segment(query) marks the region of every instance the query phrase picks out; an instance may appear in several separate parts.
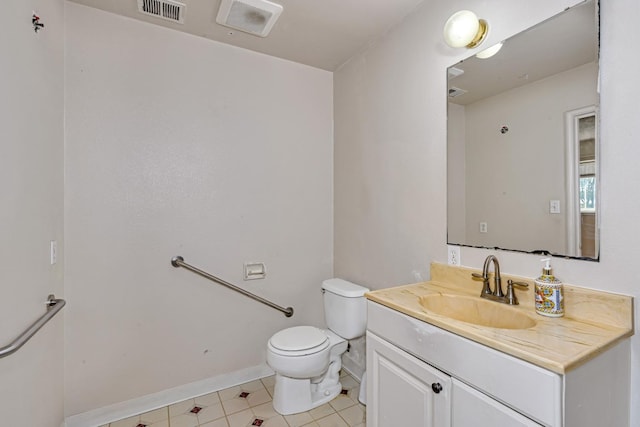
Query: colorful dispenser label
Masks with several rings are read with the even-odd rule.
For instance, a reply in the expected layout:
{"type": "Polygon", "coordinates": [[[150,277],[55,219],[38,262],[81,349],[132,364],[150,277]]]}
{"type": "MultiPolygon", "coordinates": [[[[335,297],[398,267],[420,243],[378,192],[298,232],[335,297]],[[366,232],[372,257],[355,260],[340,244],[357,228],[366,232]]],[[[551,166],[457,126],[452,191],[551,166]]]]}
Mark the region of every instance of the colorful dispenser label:
{"type": "Polygon", "coordinates": [[[539,314],[552,317],[560,317],[564,315],[564,302],[562,292],[561,284],[555,283],[543,283],[536,281],[535,286],[535,309],[539,314]]]}

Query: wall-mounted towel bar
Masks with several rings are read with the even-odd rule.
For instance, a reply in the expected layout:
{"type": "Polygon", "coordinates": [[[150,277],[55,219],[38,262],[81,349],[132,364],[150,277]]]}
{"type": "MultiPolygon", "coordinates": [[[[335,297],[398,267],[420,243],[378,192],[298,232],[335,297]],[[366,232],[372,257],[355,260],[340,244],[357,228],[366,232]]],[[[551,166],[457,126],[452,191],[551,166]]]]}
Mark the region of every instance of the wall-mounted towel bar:
{"type": "Polygon", "coordinates": [[[293,315],[294,311],[292,307],[284,308],[272,302],[245,290],[195,267],[185,262],[183,257],[177,256],[172,258],[171,263],[175,268],[182,267],[190,271],[217,283],[225,286],[240,293],[275,309],[284,313],[286,317],[290,317],[293,315]]]}
{"type": "Polygon", "coordinates": [[[30,326],[12,342],[6,346],[0,348],[0,358],[5,357],[17,351],[43,326],[61,310],[65,306],[66,301],[62,299],[56,299],[54,295],[49,295],[46,304],[46,313],[42,316],[30,326]]]}

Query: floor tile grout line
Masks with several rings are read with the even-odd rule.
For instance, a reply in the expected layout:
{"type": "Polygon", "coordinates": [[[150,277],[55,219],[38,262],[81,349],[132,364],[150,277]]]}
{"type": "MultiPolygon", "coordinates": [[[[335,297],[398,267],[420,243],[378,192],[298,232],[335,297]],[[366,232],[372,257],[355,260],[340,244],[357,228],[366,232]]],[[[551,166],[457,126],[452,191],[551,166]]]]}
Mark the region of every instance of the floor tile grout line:
{"type": "MultiPolygon", "coordinates": [[[[218,401],[222,410],[223,416],[210,420],[203,424],[201,424],[199,418],[196,413],[196,418],[198,427],[204,426],[209,423],[223,419],[227,425],[227,427],[231,426],[229,417],[233,415],[246,410],[250,410],[254,417],[258,418],[253,409],[259,406],[264,405],[273,401],[273,395],[269,388],[263,379],[271,377],[266,377],[258,380],[269,397],[268,401],[258,404],[252,405],[247,401],[248,407],[228,414],[224,406],[222,399],[219,394],[220,390],[191,398],[175,403],[177,404],[189,401],[193,401],[193,405],[199,406],[195,401],[197,398],[216,393],[218,394],[218,401]]],[[[354,400],[352,396],[346,395],[353,403],[353,404],[338,410],[335,408],[328,402],[329,407],[333,412],[316,419],[310,413],[314,408],[308,411],[302,412],[309,414],[312,420],[311,423],[318,424],[319,421],[332,415],[337,414],[340,420],[341,420],[350,427],[352,427],[340,412],[360,405],[359,401],[354,400]]],[[[172,420],[170,408],[170,404],[161,409],[166,409],[166,413],[167,427],[171,427],[172,423],[172,420]]],[[[292,427],[292,425],[283,415],[278,414],[287,426],[292,427]]],[[[111,425],[119,421],[115,421],[105,425],[102,427],[116,427],[111,425]]],[[[250,383],[246,383],[235,386],[244,391],[241,387],[250,383]]],[[[340,376],[340,378],[351,376],[349,373],[340,376]]],[[[143,417],[141,416],[147,412],[132,416],[133,417],[143,417]]],[[[356,387],[352,387],[347,390],[353,390],[356,387]]],[[[358,423],[361,424],[366,425],[366,417],[364,423],[358,423]]],[[[153,427],[154,422],[148,427],[153,427]]],[[[139,422],[142,422],[141,418],[139,418],[139,422]]],[[[271,418],[265,418],[266,421],[271,418]]],[[[252,391],[249,394],[257,391],[252,391]]],[[[230,398],[225,401],[231,400],[230,398]]],[[[231,399],[236,399],[236,397],[231,399]]],[[[208,407],[213,405],[208,405],[208,407]]],[[[181,414],[175,416],[180,416],[181,414]]]]}

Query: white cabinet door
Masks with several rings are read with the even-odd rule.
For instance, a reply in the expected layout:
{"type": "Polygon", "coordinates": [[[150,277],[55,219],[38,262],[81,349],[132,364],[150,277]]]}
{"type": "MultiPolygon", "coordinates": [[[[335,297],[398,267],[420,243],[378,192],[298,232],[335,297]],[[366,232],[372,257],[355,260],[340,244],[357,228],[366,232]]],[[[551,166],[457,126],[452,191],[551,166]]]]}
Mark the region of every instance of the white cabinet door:
{"type": "Polygon", "coordinates": [[[367,427],[450,427],[451,378],[447,375],[422,361],[368,332],[367,341],[367,427]]]}
{"type": "Polygon", "coordinates": [[[542,426],[499,402],[455,379],[452,379],[452,427],[494,427],[498,426],[507,427],[538,427],[542,426]]]}

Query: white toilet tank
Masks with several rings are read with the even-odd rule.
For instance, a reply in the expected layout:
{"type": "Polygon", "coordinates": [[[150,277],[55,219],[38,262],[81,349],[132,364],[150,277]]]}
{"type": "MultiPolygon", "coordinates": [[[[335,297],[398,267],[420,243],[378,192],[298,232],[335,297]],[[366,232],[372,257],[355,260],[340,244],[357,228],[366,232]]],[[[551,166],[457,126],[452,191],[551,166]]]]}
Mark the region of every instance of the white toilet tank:
{"type": "Polygon", "coordinates": [[[341,279],[334,278],[326,280],[322,283],[325,318],[328,328],[338,335],[348,340],[364,335],[366,328],[367,310],[365,294],[369,289],[341,279]]]}

